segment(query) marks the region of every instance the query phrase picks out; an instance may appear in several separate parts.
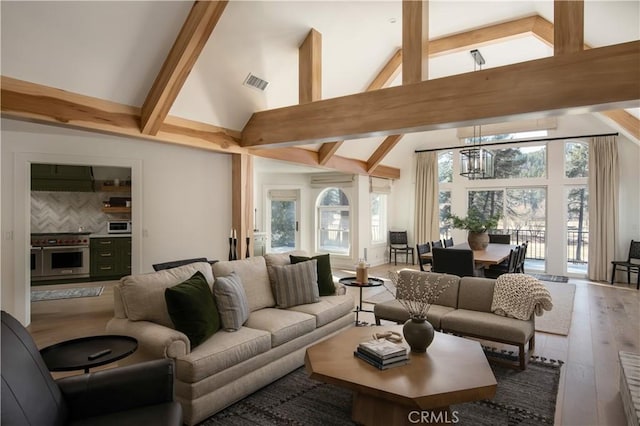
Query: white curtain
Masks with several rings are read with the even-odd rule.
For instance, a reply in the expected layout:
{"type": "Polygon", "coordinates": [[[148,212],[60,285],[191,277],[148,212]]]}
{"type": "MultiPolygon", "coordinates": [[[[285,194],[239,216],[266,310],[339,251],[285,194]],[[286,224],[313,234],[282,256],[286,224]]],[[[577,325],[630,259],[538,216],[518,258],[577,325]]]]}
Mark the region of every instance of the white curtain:
{"type": "Polygon", "coordinates": [[[611,262],[614,258],[618,227],[618,188],[619,184],[618,167],[618,154],[616,140],[614,136],[592,138],[589,145],[589,176],[588,180],[589,202],[589,238],[588,275],[589,279],[597,281],[607,281],[610,277],[611,262]]]}
{"type": "Polygon", "coordinates": [[[439,234],[438,172],[437,152],[422,152],[417,154],[415,197],[416,202],[415,211],[415,217],[414,236],[416,244],[420,244],[440,239],[439,234]]]}

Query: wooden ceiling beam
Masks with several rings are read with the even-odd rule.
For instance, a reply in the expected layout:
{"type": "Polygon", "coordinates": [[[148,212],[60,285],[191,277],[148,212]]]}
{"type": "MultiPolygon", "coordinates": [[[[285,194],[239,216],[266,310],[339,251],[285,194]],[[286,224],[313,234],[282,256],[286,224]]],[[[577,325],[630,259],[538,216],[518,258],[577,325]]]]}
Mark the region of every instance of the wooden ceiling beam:
{"type": "Polygon", "coordinates": [[[322,98],[322,35],[316,30],[312,28],[299,48],[299,103],[302,104],[319,100],[322,98]]]}
{"type": "Polygon", "coordinates": [[[224,1],[196,1],[193,6],[145,100],[141,111],[140,128],[143,134],[155,135],[159,131],[164,120],[167,116],[176,98],[221,16],[228,2],[224,1]]]}
{"type": "Polygon", "coordinates": [[[423,75],[422,71],[423,65],[423,6],[428,9],[428,3],[424,6],[422,1],[408,0],[402,0],[402,49],[403,53],[402,60],[402,74],[403,84],[409,84],[419,82],[423,80],[423,75]]]}
{"type": "Polygon", "coordinates": [[[140,116],[140,108],[73,93],[37,84],[1,76],[0,106],[3,116],[42,123],[61,125],[86,130],[170,143],[214,151],[227,152],[241,152],[244,150],[239,146],[240,132],[175,117],[167,117],[156,136],[141,133],[139,128],[140,116]]]}
{"type": "Polygon", "coordinates": [[[398,87],[254,113],[242,131],[242,146],[253,147],[282,144],[297,145],[329,141],[337,139],[347,139],[458,127],[472,123],[483,124],[513,118],[532,118],[576,112],[609,110],[618,107],[633,106],[640,97],[640,81],[637,77],[637,65],[640,61],[640,40],[570,54],[546,58],[398,87]]]}
{"type": "Polygon", "coordinates": [[[318,162],[318,152],[302,148],[292,147],[287,147],[276,149],[250,149],[249,153],[260,157],[291,162],[320,168],[337,170],[346,173],[366,175],[368,174],[372,176],[391,179],[400,179],[400,169],[386,166],[380,165],[371,173],[368,172],[368,165],[365,161],[338,156],[336,155],[331,158],[325,166],[320,166],[318,162]]]}
{"type": "Polygon", "coordinates": [[[570,1],[562,0],[554,0],[554,55],[560,55],[577,52],[583,50],[584,42],[584,4],[583,0],[574,0],[570,1]]]}
{"type": "Polygon", "coordinates": [[[370,157],[367,162],[367,169],[368,173],[372,173],[380,164],[389,152],[396,146],[398,142],[402,139],[403,135],[391,135],[386,138],[370,157]]]}

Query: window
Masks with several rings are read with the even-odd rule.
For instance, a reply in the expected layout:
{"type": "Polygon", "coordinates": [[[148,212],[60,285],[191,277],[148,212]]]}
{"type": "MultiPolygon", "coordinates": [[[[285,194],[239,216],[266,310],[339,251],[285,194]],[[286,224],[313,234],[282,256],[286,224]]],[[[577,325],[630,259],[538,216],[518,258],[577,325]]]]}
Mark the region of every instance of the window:
{"type": "Polygon", "coordinates": [[[499,226],[500,227],[504,219],[503,209],[504,203],[504,190],[500,189],[501,190],[474,190],[468,191],[468,210],[474,209],[478,211],[482,216],[487,217],[493,216],[497,214],[501,215],[501,220],[499,226]]]}
{"type": "Polygon", "coordinates": [[[318,251],[344,255],[350,255],[350,203],[345,193],[340,188],[328,188],[321,193],[318,198],[318,230],[317,241],[318,251]]]}
{"type": "Polygon", "coordinates": [[[440,238],[445,239],[450,237],[451,224],[449,222],[448,218],[451,213],[451,191],[448,190],[444,191],[440,190],[439,193],[439,220],[440,238]]]}
{"type": "Polygon", "coordinates": [[[453,176],[453,152],[451,151],[443,152],[438,154],[438,167],[439,181],[440,183],[447,182],[452,182],[453,176]]]}
{"type": "Polygon", "coordinates": [[[297,249],[299,245],[298,227],[299,205],[299,190],[275,190],[268,191],[270,208],[269,213],[268,231],[270,236],[269,241],[269,252],[285,252],[297,249]]]}
{"type": "Polygon", "coordinates": [[[516,147],[493,149],[494,157],[494,166],[495,174],[494,178],[498,179],[521,178],[533,178],[546,176],[546,145],[541,145],[537,146],[516,147]]]}
{"type": "Polygon", "coordinates": [[[387,239],[387,194],[371,193],[370,199],[371,207],[371,241],[373,244],[378,243],[386,243],[387,239]]]}
{"type": "Polygon", "coordinates": [[[588,188],[585,186],[571,186],[567,188],[567,272],[585,272],[585,268],[588,261],[589,219],[588,216],[588,188]]]}
{"type": "Polygon", "coordinates": [[[565,176],[568,178],[573,178],[588,177],[588,145],[580,142],[565,142],[565,176]]]}

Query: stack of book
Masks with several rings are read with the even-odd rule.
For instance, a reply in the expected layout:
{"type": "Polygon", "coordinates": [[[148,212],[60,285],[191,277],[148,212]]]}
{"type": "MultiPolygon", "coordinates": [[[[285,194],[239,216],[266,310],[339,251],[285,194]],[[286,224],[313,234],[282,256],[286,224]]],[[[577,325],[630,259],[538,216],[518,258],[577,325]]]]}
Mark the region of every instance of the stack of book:
{"type": "Polygon", "coordinates": [[[407,348],[399,344],[394,343],[384,339],[375,339],[360,343],[354,353],[355,356],[374,366],[379,369],[384,370],[393,367],[407,364],[409,360],[408,355],[407,348]]]}

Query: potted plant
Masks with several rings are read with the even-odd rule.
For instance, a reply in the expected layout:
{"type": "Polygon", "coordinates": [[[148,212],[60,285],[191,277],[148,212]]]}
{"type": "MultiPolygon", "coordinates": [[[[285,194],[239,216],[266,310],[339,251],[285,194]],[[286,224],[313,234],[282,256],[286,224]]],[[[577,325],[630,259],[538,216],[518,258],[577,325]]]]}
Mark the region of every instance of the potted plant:
{"type": "Polygon", "coordinates": [[[486,217],[476,209],[472,208],[468,212],[467,216],[463,218],[452,214],[448,215],[451,221],[452,227],[458,229],[464,229],[468,230],[468,244],[472,250],[485,250],[489,243],[488,230],[496,228],[501,215],[498,214],[486,217]]]}

